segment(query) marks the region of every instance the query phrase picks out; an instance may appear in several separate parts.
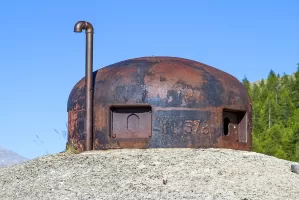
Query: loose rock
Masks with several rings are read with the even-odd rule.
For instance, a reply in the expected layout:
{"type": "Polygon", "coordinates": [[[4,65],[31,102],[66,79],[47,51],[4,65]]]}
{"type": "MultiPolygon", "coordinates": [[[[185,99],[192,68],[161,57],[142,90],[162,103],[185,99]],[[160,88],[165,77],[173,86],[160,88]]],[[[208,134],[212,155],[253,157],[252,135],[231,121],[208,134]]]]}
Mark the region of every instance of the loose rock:
{"type": "Polygon", "coordinates": [[[295,173],[299,174],[299,165],[293,164],[291,166],[291,171],[295,173]]]}
{"type": "Polygon", "coordinates": [[[299,180],[298,175],[290,171],[290,166],[295,163],[269,156],[252,152],[235,151],[228,149],[122,149],[118,150],[94,151],[77,154],[55,154],[31,160],[21,164],[8,167],[0,168],[0,200],[42,200],[47,199],[56,200],[103,199],[107,200],[118,199],[161,199],[165,200],[180,199],[214,200],[221,199],[238,200],[242,199],[251,200],[259,199],[268,200],[279,199],[298,200],[299,190],[299,180]]]}

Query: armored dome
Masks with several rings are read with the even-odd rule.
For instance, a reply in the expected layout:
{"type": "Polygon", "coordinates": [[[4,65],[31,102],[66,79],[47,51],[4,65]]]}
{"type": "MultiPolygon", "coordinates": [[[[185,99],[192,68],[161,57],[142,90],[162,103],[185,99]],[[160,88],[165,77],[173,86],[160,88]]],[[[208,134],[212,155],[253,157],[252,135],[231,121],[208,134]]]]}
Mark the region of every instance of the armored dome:
{"type": "MultiPolygon", "coordinates": [[[[233,76],[213,67],[191,60],[173,57],[143,57],[123,61],[110,65],[93,72],[93,149],[134,148],[219,148],[227,148],[247,150],[251,150],[251,102],[246,88],[233,76]]],[[[68,115],[68,143],[73,145],[78,151],[83,151],[85,135],[84,128],[85,108],[85,77],[75,85],[70,94],[67,107],[68,115]]]]}

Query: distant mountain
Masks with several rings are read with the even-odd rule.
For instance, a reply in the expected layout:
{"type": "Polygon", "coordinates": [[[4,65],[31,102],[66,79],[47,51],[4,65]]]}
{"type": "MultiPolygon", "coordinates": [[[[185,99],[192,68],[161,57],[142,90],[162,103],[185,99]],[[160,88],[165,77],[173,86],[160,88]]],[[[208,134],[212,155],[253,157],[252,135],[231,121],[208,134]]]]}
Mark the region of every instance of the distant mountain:
{"type": "Polygon", "coordinates": [[[5,149],[1,147],[0,148],[0,167],[3,167],[12,165],[21,163],[25,161],[30,160],[12,151],[5,149]]]}
{"type": "MultiPolygon", "coordinates": [[[[259,85],[261,82],[261,80],[256,80],[258,81],[250,82],[251,87],[252,86],[255,84],[259,85]]],[[[295,73],[288,75],[286,73],[286,76],[289,76],[287,77],[294,80],[295,78],[295,73]]],[[[267,78],[266,78],[263,79],[265,84],[267,82],[267,78]]],[[[279,77],[280,80],[283,75],[280,75],[280,79],[279,77]]]]}

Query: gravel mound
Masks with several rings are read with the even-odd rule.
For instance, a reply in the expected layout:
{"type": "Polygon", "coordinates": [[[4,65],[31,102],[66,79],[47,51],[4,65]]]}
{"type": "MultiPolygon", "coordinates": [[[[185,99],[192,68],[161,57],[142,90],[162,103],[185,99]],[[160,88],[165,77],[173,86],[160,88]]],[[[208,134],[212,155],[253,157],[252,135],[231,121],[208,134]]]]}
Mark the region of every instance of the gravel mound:
{"type": "Polygon", "coordinates": [[[94,151],[78,154],[55,154],[28,161],[24,163],[0,169],[0,200],[20,199],[24,200],[49,199],[65,200],[88,199],[143,199],[203,199],[207,200],[218,199],[240,200],[263,199],[285,199],[299,200],[299,174],[291,172],[290,166],[295,163],[269,156],[252,152],[238,151],[226,149],[122,149],[120,150],[94,151]]]}

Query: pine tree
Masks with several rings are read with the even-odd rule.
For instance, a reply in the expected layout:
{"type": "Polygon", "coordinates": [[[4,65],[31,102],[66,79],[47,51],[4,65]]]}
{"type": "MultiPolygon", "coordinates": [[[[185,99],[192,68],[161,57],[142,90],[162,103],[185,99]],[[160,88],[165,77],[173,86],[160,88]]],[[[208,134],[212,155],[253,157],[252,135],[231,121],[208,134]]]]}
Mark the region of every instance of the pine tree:
{"type": "Polygon", "coordinates": [[[259,83],[250,84],[249,80],[245,76],[242,82],[249,92],[252,102],[252,119],[253,151],[270,155],[275,156],[279,158],[296,161],[299,161],[299,64],[294,76],[289,76],[285,74],[281,76],[272,70],[270,72],[266,80],[262,79],[259,83]]]}
{"type": "Polygon", "coordinates": [[[292,82],[291,89],[292,89],[291,93],[292,99],[296,108],[299,108],[299,63],[298,66],[296,73],[294,74],[295,78],[294,76],[295,80],[293,81],[292,82]]]}
{"type": "Polygon", "coordinates": [[[246,76],[245,76],[242,81],[243,84],[247,90],[250,90],[250,83],[246,76]]]}

